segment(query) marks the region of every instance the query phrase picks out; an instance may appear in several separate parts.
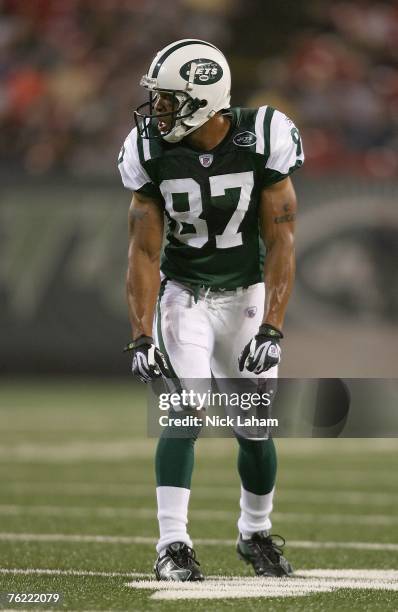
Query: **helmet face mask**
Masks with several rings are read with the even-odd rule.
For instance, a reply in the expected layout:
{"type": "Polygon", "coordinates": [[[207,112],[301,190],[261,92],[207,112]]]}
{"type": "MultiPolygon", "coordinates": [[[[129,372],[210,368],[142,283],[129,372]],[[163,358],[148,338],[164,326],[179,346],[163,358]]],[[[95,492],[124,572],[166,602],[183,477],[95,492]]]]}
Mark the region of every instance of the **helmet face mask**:
{"type": "Polygon", "coordinates": [[[149,100],[138,106],[134,113],[135,122],[139,133],[142,138],[151,139],[161,139],[169,135],[176,126],[177,122],[180,124],[186,119],[192,116],[195,111],[202,106],[202,101],[193,98],[186,92],[179,90],[167,90],[154,88],[149,91],[149,100]],[[158,99],[159,95],[164,93],[171,96],[171,104],[172,110],[160,113],[155,111],[155,105],[158,99]],[[167,130],[160,130],[157,123],[163,119],[170,119],[170,125],[167,130]],[[150,126],[157,126],[157,131],[150,130],[150,126]]]}
{"type": "Polygon", "coordinates": [[[217,112],[230,107],[230,90],[231,82],[230,71],[227,61],[221,51],[211,44],[201,40],[185,39],[170,44],[159,52],[152,62],[147,73],[142,77],[140,85],[149,91],[149,101],[139,106],[135,111],[134,116],[138,131],[143,139],[163,139],[170,143],[178,142],[212,118],[217,112]],[[158,112],[156,108],[157,98],[163,94],[171,96],[167,103],[165,112],[158,112]]]}

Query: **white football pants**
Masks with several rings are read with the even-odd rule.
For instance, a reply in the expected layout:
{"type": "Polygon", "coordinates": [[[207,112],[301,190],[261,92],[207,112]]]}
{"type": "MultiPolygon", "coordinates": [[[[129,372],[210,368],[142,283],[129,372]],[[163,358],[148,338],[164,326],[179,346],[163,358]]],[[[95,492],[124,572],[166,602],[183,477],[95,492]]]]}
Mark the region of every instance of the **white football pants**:
{"type": "MultiPolygon", "coordinates": [[[[245,346],[257,332],[262,320],[264,308],[264,282],[231,291],[211,292],[201,288],[196,304],[192,292],[183,285],[173,280],[168,280],[163,295],[159,299],[158,312],[154,326],[154,336],[157,346],[164,347],[177,377],[181,379],[190,379],[195,378],[210,379],[212,374],[215,378],[252,378],[256,376],[246,370],[239,372],[238,357],[245,346]]],[[[277,366],[276,366],[259,376],[265,378],[277,378],[277,366]]]]}

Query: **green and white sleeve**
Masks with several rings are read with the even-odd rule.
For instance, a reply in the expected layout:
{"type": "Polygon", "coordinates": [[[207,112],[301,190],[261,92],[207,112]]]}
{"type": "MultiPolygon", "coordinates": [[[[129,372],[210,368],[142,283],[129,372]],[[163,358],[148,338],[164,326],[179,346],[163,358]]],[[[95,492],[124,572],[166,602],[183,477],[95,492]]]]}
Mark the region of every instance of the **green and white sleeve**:
{"type": "Polygon", "coordinates": [[[118,166],[121,176],[123,184],[126,188],[132,191],[137,191],[145,194],[149,196],[159,197],[159,191],[157,187],[153,182],[150,177],[142,162],[139,151],[140,143],[137,128],[134,128],[127,137],[121,149],[118,159],[118,166]]]}
{"type": "Polygon", "coordinates": [[[304,162],[304,155],[302,142],[299,131],[291,119],[281,112],[269,106],[263,106],[258,109],[256,120],[256,135],[257,139],[256,148],[256,152],[264,156],[265,161],[264,170],[264,184],[271,184],[280,181],[302,166],[304,162]]]}

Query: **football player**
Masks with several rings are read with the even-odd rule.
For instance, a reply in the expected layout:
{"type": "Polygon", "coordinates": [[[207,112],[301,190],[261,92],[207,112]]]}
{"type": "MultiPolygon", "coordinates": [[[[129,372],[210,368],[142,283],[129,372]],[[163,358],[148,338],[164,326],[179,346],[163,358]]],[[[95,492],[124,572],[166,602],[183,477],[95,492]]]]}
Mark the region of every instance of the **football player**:
{"type": "MultiPolygon", "coordinates": [[[[274,108],[266,106],[254,109],[230,107],[231,78],[228,63],[221,51],[212,44],[201,40],[187,39],[173,42],[158,53],[140,83],[149,93],[149,100],[135,111],[136,126],[126,138],[119,157],[119,167],[124,186],[133,192],[129,216],[129,236],[127,296],[132,332],[132,371],[141,381],[148,382],[160,376],[195,379],[254,377],[276,377],[281,351],[282,327],[294,276],[294,224],[297,198],[289,175],[303,164],[304,156],[299,132],[290,119],[274,108]],[[167,223],[166,241],[163,246],[163,230],[167,223]],[[264,262],[261,243],[265,244],[266,254],[264,262]]],[[[160,535],[154,572],[159,580],[198,581],[204,578],[187,532],[188,508],[196,436],[178,438],[161,435],[156,452],[157,501],[160,535]]],[[[272,502],[276,475],[276,453],[272,438],[252,439],[237,435],[239,446],[238,467],[241,483],[238,553],[261,576],[290,576],[293,570],[276,539],[270,535],[272,502]]]]}

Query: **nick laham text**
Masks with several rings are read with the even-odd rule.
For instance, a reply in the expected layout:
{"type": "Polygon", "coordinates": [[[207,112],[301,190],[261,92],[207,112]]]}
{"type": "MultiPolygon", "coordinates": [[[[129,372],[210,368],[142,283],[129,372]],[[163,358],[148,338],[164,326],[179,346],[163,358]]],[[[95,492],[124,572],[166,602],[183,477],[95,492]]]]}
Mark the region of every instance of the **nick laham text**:
{"type": "Polygon", "coordinates": [[[201,426],[216,427],[278,427],[279,423],[277,418],[259,418],[254,416],[244,417],[240,415],[235,417],[227,416],[224,417],[207,415],[203,417],[188,415],[181,417],[162,415],[159,419],[159,424],[164,427],[201,427],[201,426]]]}

